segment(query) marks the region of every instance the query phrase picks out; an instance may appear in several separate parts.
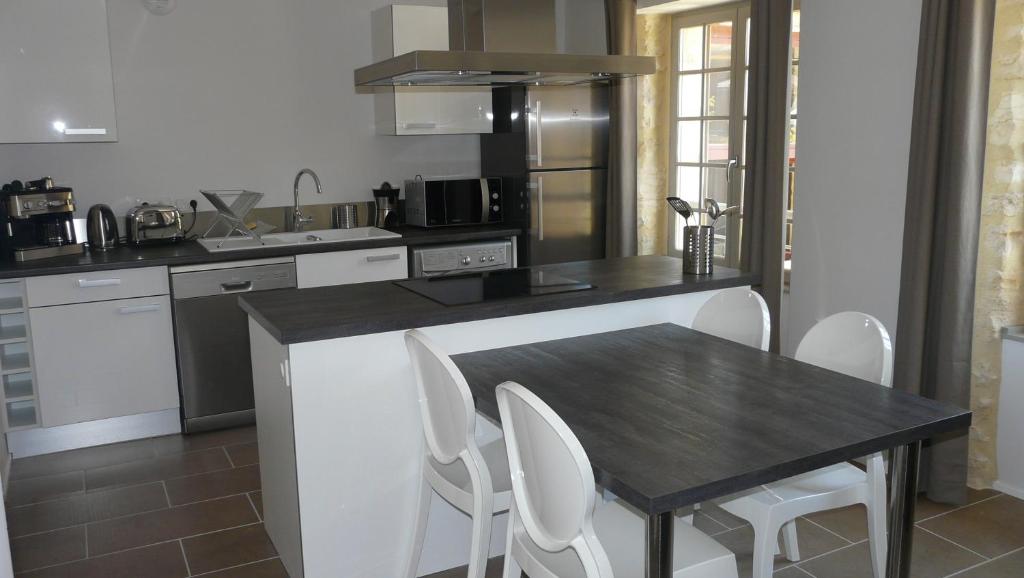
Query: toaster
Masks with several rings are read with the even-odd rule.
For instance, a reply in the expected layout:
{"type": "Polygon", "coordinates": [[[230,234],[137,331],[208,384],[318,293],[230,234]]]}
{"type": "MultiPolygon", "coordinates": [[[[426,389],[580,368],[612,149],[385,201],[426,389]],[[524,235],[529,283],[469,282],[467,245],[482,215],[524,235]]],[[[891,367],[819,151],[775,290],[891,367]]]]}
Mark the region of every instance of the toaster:
{"type": "Polygon", "coordinates": [[[167,205],[153,205],[145,203],[135,207],[128,212],[126,220],[126,227],[128,242],[136,245],[166,243],[174,243],[184,239],[184,235],[180,211],[175,207],[167,205]]]}

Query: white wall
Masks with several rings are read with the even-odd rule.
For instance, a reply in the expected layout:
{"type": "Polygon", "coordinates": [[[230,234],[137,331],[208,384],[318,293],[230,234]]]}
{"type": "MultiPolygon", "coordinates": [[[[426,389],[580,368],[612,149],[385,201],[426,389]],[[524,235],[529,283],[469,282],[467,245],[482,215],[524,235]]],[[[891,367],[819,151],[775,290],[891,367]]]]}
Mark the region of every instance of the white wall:
{"type": "MultiPolygon", "coordinates": [[[[1024,410],[1024,341],[1011,339],[1004,337],[1002,345],[1002,377],[999,391],[997,444],[998,456],[998,480],[993,484],[993,488],[1024,500],[1024,447],[1020,442],[1024,437],[1024,422],[1020,418],[1024,410]]],[[[1015,328],[1019,335],[1021,328],[1015,328]]]]}
{"type": "Polygon", "coordinates": [[[796,199],[787,351],[792,351],[800,338],[818,320],[838,311],[859,310],[879,317],[894,337],[896,330],[903,229],[921,0],[802,0],[801,55],[796,199]]]}
{"type": "MultiPolygon", "coordinates": [[[[249,188],[267,194],[261,206],[291,204],[292,179],[300,168],[311,167],[321,175],[326,193],[320,202],[371,199],[370,188],[387,179],[394,184],[419,173],[436,176],[471,175],[479,171],[479,145],[477,136],[389,137],[374,135],[373,96],[356,93],[352,80],[353,69],[371,63],[370,12],[392,0],[181,0],[172,15],[154,16],[145,10],[140,0],[107,0],[120,142],[107,144],[0,145],[0,181],[48,176],[75,188],[81,216],[92,203],[106,202],[122,213],[138,198],[160,200],[199,198],[198,188],[249,188]]],[[[306,182],[302,202],[314,202],[306,182]]]]}

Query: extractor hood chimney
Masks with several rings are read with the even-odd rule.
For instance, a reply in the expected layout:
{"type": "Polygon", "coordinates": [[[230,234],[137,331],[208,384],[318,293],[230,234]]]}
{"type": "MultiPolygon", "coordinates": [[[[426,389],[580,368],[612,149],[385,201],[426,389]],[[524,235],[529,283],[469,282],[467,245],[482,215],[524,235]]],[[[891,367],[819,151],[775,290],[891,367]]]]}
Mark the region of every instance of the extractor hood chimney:
{"type": "Polygon", "coordinates": [[[557,34],[554,0],[449,0],[449,51],[413,51],[355,70],[354,77],[356,86],[476,86],[525,84],[536,85],[574,85],[655,73],[655,59],[650,57],[611,55],[582,55],[557,53],[557,34]]]}

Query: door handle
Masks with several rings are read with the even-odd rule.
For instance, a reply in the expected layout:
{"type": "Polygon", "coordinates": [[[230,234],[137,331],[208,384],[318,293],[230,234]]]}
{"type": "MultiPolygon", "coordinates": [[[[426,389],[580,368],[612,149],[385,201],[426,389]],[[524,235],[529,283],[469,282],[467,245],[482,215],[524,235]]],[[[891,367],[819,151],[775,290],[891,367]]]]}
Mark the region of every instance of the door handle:
{"type": "Polygon", "coordinates": [[[366,257],[366,261],[369,263],[387,261],[399,260],[401,256],[399,253],[391,253],[393,254],[379,255],[372,255],[366,257]]]}
{"type": "Polygon", "coordinates": [[[537,167],[543,167],[543,140],[542,133],[543,129],[542,112],[542,102],[537,99],[535,108],[537,132],[537,141],[536,146],[537,156],[536,163],[537,167]]]}
{"type": "Polygon", "coordinates": [[[731,184],[733,180],[734,171],[738,166],[738,158],[735,156],[731,157],[726,164],[726,170],[727,184],[731,184]]]}
{"type": "Polygon", "coordinates": [[[93,280],[85,279],[78,279],[77,284],[79,288],[90,288],[112,286],[117,286],[121,284],[121,278],[111,278],[109,279],[97,279],[93,280]]]}
{"type": "Polygon", "coordinates": [[[233,293],[250,291],[252,288],[252,280],[246,280],[246,281],[223,283],[221,285],[221,289],[222,293],[233,293]]]}
{"type": "Polygon", "coordinates": [[[162,308],[159,304],[149,304],[151,305],[128,306],[118,308],[118,313],[124,315],[158,311],[162,308]]]}
{"type": "Polygon", "coordinates": [[[537,180],[538,182],[538,241],[544,241],[544,221],[543,217],[544,205],[544,176],[538,176],[537,180]]]}

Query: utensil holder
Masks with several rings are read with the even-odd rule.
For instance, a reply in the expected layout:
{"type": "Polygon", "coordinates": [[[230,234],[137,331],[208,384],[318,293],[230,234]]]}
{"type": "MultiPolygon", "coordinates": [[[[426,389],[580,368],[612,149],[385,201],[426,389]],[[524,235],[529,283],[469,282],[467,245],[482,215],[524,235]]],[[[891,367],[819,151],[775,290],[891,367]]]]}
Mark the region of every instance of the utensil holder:
{"type": "Polygon", "coordinates": [[[684,230],[683,263],[683,274],[707,275],[713,273],[714,249],[714,227],[707,225],[702,226],[686,226],[684,230]]]}
{"type": "Polygon", "coordinates": [[[357,204],[353,203],[334,205],[331,210],[332,220],[332,227],[335,229],[349,229],[358,227],[358,213],[357,204]]]}

